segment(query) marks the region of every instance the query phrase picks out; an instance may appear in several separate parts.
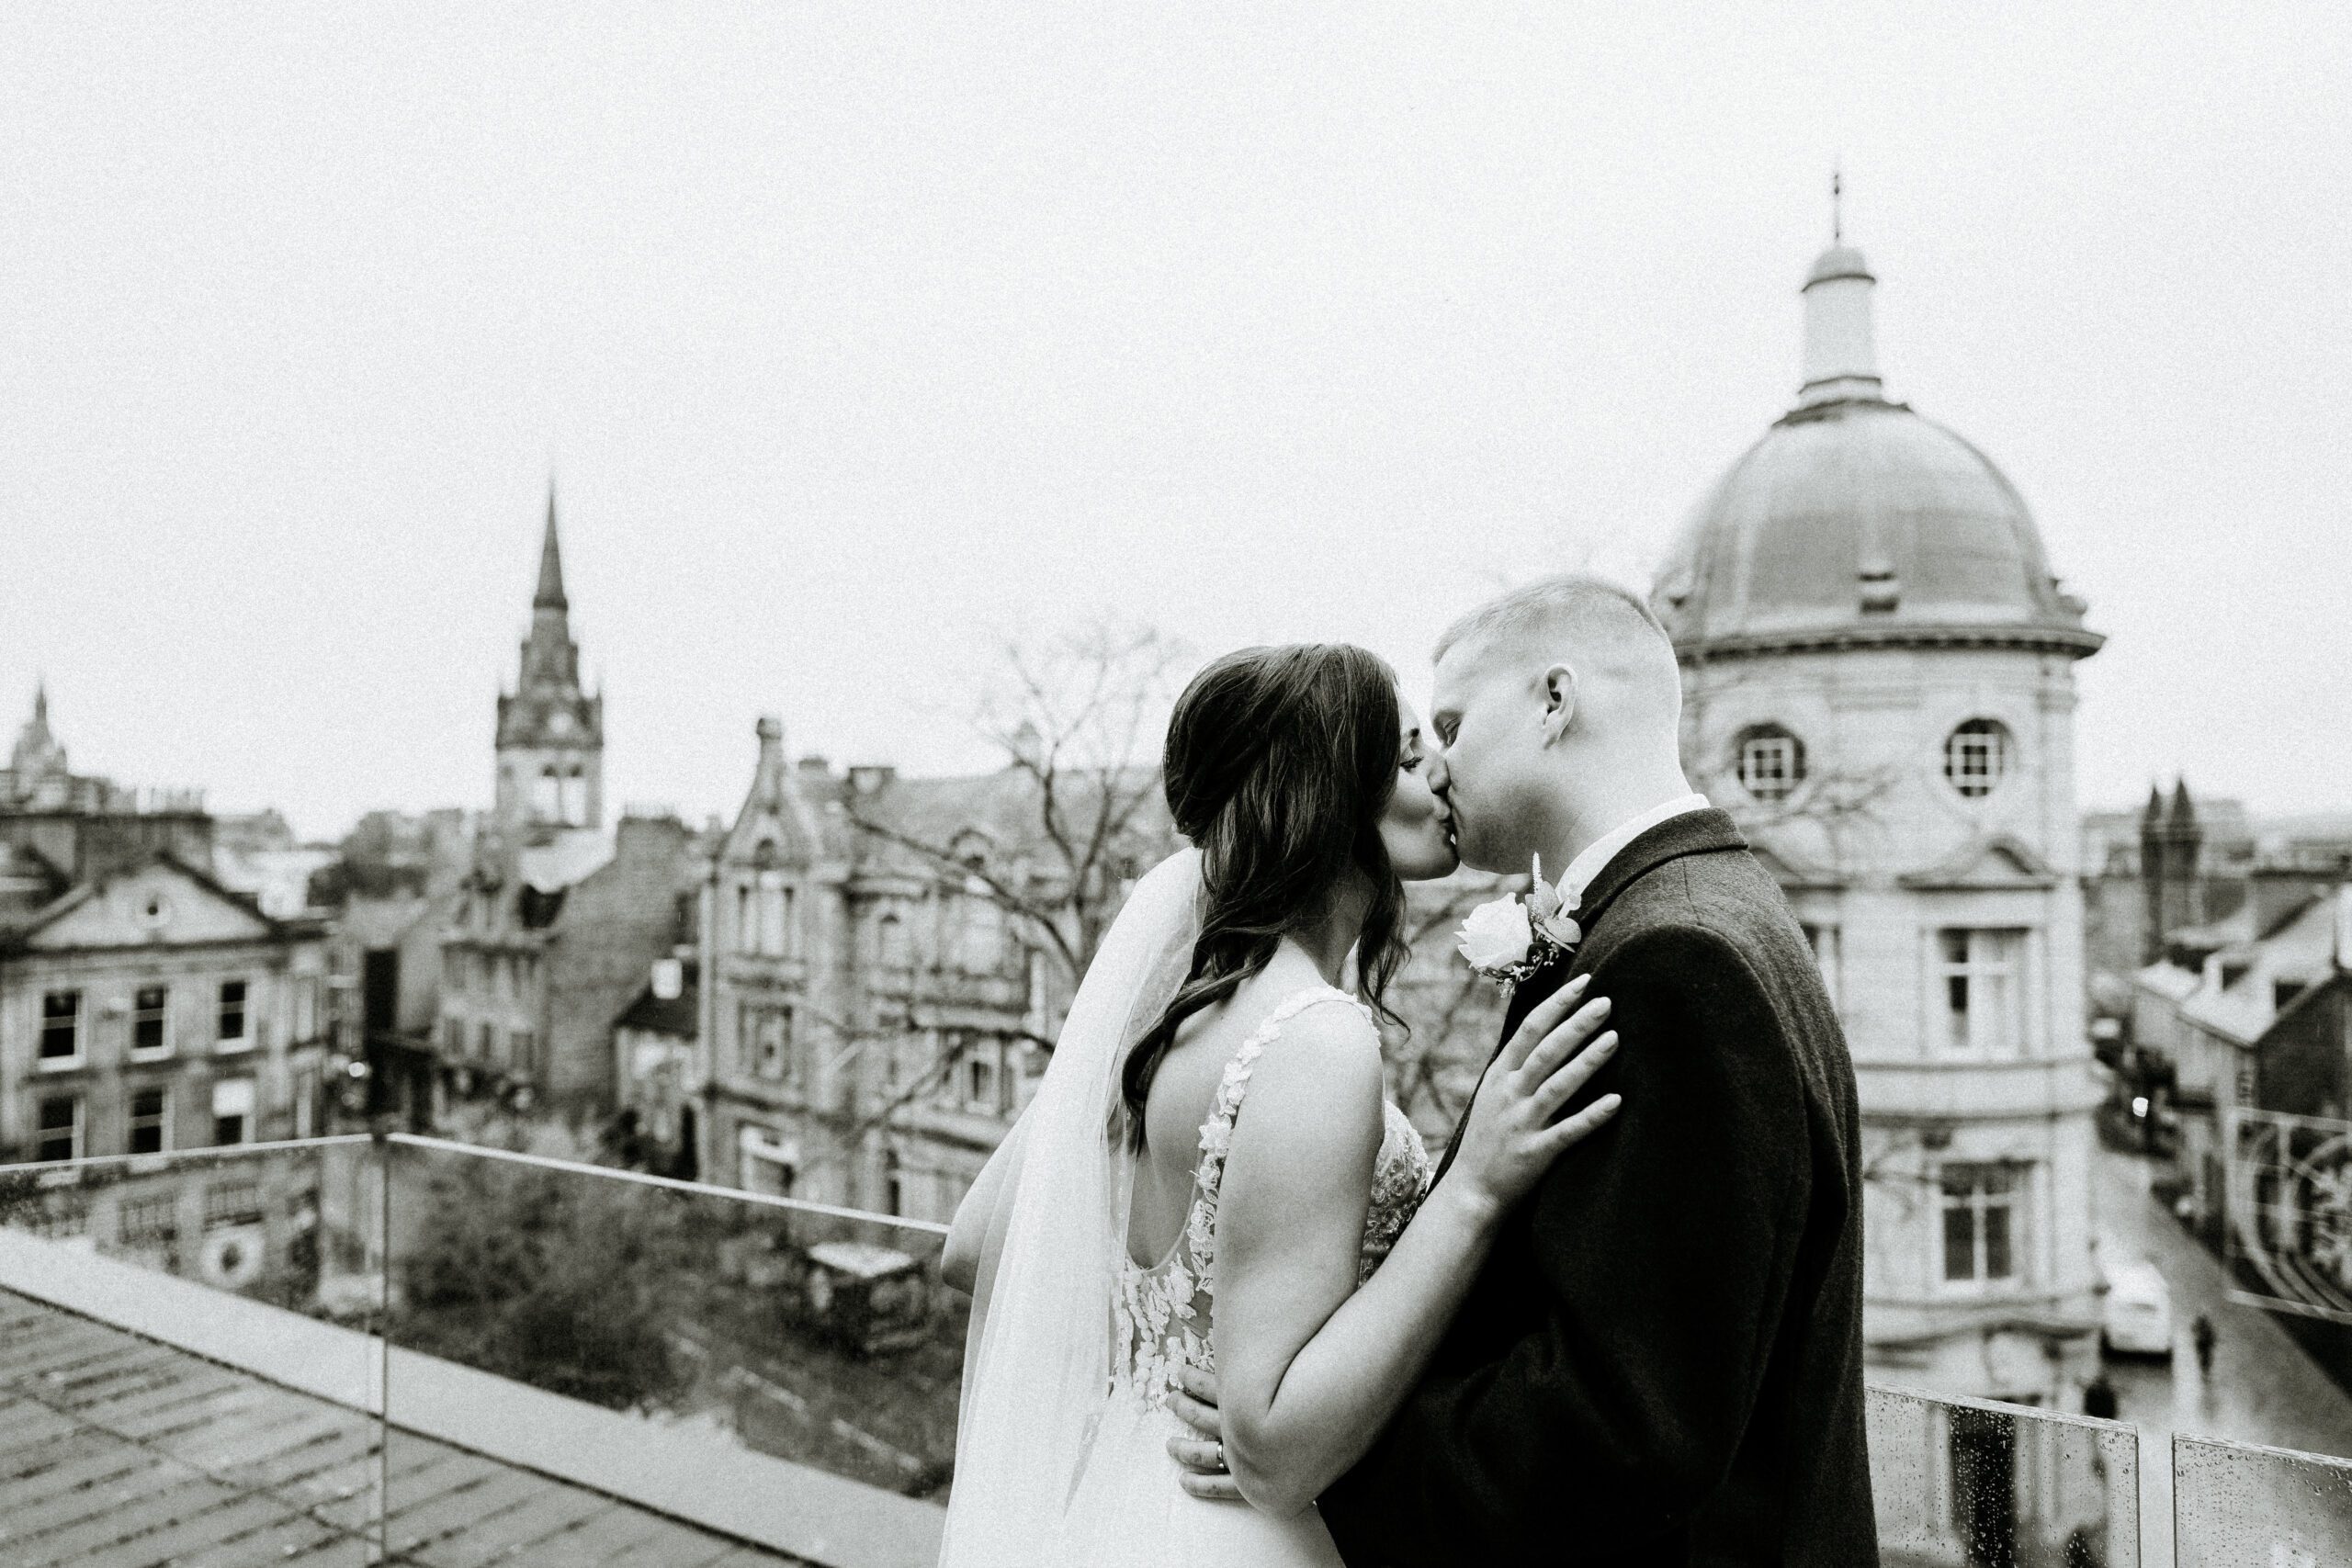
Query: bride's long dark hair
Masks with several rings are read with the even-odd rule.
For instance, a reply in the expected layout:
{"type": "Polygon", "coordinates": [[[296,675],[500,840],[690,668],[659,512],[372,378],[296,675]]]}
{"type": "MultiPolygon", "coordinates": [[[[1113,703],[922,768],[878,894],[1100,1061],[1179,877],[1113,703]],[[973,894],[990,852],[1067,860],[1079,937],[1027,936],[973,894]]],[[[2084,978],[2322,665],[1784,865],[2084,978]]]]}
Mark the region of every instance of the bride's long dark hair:
{"type": "Polygon", "coordinates": [[[1243,649],[1216,660],[1191,682],[1173,709],[1163,755],[1164,789],[1175,828],[1201,851],[1204,908],[1186,983],[1128,1051],[1122,1073],[1122,1111],[1111,1132],[1136,1152],[1144,1146],[1144,1111],[1150,1084],[1184,1020],[1227,998],[1268,964],[1282,936],[1326,919],[1350,869],[1360,872],[1371,887],[1371,902],[1356,949],[1358,994],[1383,1020],[1399,1021],[1385,1002],[1385,990],[1407,953],[1400,933],[1405,896],[1378,829],[1401,765],[1400,711],[1393,672],[1374,655],[1350,644],[1316,644],[1243,649]]]}

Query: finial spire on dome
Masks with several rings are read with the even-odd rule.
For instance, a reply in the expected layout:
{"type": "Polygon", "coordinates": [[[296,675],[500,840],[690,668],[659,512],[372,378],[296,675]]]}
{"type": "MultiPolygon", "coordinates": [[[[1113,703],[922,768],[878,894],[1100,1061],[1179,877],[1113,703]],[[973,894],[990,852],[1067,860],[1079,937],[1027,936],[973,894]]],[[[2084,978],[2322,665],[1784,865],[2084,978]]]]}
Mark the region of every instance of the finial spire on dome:
{"type": "Polygon", "coordinates": [[[551,477],[550,481],[537,585],[533,603],[535,608],[566,609],[567,604],[563,586],[558,534],[554,481],[551,477]]]}
{"type": "Polygon", "coordinates": [[[1802,290],[1805,303],[1803,372],[1798,406],[1803,408],[1840,401],[1883,400],[1883,386],[1876,369],[1871,298],[1875,280],[1860,252],[1842,243],[1842,172],[1833,167],[1833,244],[1817,258],[1802,290]]]}

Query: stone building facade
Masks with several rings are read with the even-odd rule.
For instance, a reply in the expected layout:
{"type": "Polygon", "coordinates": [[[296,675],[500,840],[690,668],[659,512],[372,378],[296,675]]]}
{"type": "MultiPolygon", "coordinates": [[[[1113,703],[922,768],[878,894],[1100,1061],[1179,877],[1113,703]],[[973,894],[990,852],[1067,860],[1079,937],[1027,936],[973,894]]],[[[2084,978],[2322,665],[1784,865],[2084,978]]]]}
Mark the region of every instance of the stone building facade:
{"type": "MultiPolygon", "coordinates": [[[[1018,767],[967,777],[901,779],[888,767],[832,768],[820,758],[787,759],[780,721],[761,718],[753,781],[706,875],[701,916],[700,1169],[720,1183],[924,1219],[945,1220],[1034,1091],[1074,985],[1073,971],[1028,913],[1001,895],[1011,889],[1032,909],[1069,907],[1057,882],[1065,869],[1045,846],[1035,779],[1018,767]]],[[[1141,792],[1146,807],[1098,866],[1113,884],[1100,889],[1099,907],[1114,909],[1135,876],[1173,848],[1148,777],[1113,785],[1141,792]]],[[[1064,800],[1102,784],[1063,778],[1064,800]]]]}
{"type": "Polygon", "coordinates": [[[1841,1014],[1859,1078],[1866,1182],[1866,1338],[1875,1376],[1955,1392],[2069,1406],[2094,1369],[2096,1323],[2090,1200],[2096,1080],[2086,1026],[2073,728],[2074,664],[2101,643],[2048,568],[2037,527],[2013,485],[1965,440],[1885,397],[1874,357],[1870,274],[1860,253],[1839,244],[1820,256],[1804,286],[1804,366],[1797,401],[1702,498],[1659,574],[1653,596],[1685,667],[1685,764],[1695,784],[1740,818],[1805,926],[1841,1014]]]}
{"type": "Polygon", "coordinates": [[[63,774],[64,751],[49,738],[44,697],[16,750],[8,805],[0,805],[0,1158],[41,1160],[152,1153],[311,1135],[322,1130],[326,1046],[324,932],[314,919],[276,917],[210,876],[209,820],[191,795],[161,797],[151,810],[108,783],[63,774]]]}

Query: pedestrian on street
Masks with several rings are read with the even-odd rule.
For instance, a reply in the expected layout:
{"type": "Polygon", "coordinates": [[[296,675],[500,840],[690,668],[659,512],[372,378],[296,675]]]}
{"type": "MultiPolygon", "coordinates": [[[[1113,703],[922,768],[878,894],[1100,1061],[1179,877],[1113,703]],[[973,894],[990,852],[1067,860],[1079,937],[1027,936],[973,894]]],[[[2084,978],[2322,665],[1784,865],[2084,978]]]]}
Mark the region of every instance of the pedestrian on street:
{"type": "Polygon", "coordinates": [[[2192,1341],[2201,1377],[2210,1378],[2218,1337],[2217,1330],[2208,1315],[2200,1312],[2192,1324],[2192,1341]]]}

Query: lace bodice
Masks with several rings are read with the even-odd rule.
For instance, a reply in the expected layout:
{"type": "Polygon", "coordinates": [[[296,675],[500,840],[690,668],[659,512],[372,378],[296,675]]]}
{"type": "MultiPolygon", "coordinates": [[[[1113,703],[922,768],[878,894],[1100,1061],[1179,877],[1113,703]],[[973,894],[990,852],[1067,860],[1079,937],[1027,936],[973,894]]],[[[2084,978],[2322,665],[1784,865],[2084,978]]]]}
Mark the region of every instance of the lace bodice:
{"type": "MultiPolygon", "coordinates": [[[[1358,1009],[1371,1023],[1369,1010],[1343,991],[1318,986],[1292,997],[1276,1008],[1238,1048],[1223,1073],[1208,1120],[1200,1128],[1200,1156],[1184,1227],[1168,1257],[1150,1269],[1136,1264],[1121,1246],[1114,1301],[1113,1386],[1130,1390],[1153,1408],[1164,1407],[1175,1371],[1181,1366],[1214,1371],[1209,1339],[1216,1287],[1216,1225],[1218,1194],[1234,1124],[1256,1060],[1278,1036],[1283,1024],[1308,1007],[1336,1002],[1358,1009]]],[[[1359,1256],[1359,1283],[1370,1278],[1412,1217],[1431,1180],[1432,1162],[1416,1129],[1393,1102],[1384,1102],[1384,1137],[1375,1160],[1370,1206],[1359,1256]]]]}

